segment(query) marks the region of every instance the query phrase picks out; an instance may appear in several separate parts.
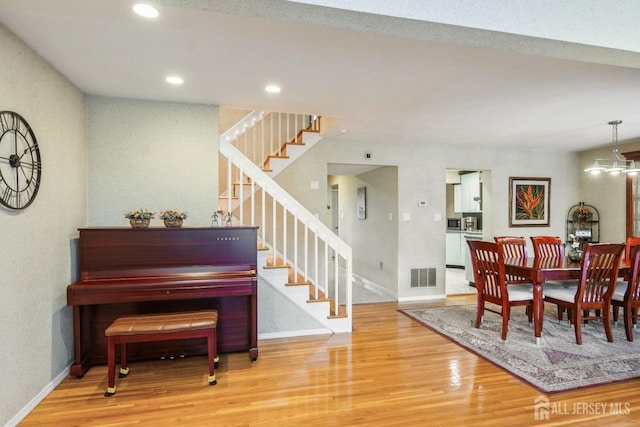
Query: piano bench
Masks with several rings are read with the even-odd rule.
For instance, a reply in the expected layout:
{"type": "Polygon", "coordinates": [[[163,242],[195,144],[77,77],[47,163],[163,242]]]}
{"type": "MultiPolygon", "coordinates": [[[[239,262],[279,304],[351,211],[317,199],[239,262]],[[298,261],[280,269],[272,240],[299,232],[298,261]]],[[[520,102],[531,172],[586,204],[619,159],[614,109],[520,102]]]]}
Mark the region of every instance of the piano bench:
{"type": "Polygon", "coordinates": [[[115,355],[116,345],[121,345],[121,367],[119,373],[120,379],[128,374],[126,344],[132,343],[197,338],[207,338],[209,372],[208,381],[210,385],[216,385],[215,371],[218,361],[216,342],[216,330],[218,314],[215,310],[204,311],[127,316],[117,318],[104,332],[107,338],[108,386],[105,396],[109,397],[115,394],[115,365],[116,359],[115,355]]]}

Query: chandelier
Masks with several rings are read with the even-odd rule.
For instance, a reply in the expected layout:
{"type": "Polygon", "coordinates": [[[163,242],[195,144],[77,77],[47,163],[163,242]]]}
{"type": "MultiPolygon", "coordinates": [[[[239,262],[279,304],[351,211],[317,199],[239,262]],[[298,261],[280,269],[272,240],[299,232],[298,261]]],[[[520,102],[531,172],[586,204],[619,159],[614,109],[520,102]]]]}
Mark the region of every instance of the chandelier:
{"type": "Polygon", "coordinates": [[[625,173],[631,175],[636,175],[640,172],[640,168],[637,167],[635,161],[630,161],[621,156],[618,147],[618,125],[622,123],[622,120],[612,120],[607,123],[612,126],[612,140],[613,146],[611,159],[595,159],[593,165],[583,170],[586,172],[592,174],[597,174],[604,172],[614,175],[625,173]]]}

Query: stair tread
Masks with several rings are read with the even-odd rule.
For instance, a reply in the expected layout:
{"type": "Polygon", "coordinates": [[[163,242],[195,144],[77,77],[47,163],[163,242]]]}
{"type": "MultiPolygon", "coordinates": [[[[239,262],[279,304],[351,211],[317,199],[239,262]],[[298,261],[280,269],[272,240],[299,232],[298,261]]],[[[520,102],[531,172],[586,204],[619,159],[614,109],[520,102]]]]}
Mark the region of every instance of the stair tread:
{"type": "Polygon", "coordinates": [[[266,269],[284,268],[290,268],[290,266],[285,264],[281,264],[271,265],[270,264],[263,267],[266,269]]]}
{"type": "Polygon", "coordinates": [[[347,315],[345,314],[339,314],[337,315],[330,315],[326,317],[329,319],[346,318],[347,318],[347,315]]]}
{"type": "Polygon", "coordinates": [[[308,303],[325,302],[329,302],[333,301],[329,298],[320,298],[316,299],[308,299],[307,301],[308,303]]]}

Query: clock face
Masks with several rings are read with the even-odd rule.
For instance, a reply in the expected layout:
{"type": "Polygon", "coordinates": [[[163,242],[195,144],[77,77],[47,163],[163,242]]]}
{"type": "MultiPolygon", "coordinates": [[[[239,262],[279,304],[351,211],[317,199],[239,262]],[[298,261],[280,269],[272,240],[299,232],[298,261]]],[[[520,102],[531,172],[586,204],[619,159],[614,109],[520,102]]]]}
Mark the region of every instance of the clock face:
{"type": "Polygon", "coordinates": [[[17,113],[9,111],[0,111],[0,203],[9,209],[18,210],[24,209],[32,203],[38,192],[41,178],[41,160],[38,145],[34,134],[30,126],[23,117],[17,113]]]}

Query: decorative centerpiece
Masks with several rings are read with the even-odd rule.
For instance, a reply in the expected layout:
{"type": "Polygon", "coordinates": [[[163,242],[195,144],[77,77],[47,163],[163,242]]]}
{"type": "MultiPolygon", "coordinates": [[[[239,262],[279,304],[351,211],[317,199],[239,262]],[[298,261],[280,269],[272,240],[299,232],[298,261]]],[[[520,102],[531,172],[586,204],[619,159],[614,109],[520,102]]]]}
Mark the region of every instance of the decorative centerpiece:
{"type": "Polygon", "coordinates": [[[572,261],[577,262],[581,261],[583,256],[583,252],[580,248],[580,244],[579,239],[575,234],[570,234],[568,238],[572,239],[571,248],[568,254],[569,259],[572,261]]]}
{"type": "Polygon", "coordinates": [[[137,210],[131,211],[124,214],[125,218],[129,219],[130,225],[134,228],[146,228],[150,225],[150,220],[155,217],[155,212],[145,209],[139,209],[137,210]]]}
{"type": "Polygon", "coordinates": [[[183,223],[183,220],[187,218],[186,212],[183,212],[171,210],[167,210],[160,213],[160,219],[163,220],[166,227],[181,227],[183,223]]]}

